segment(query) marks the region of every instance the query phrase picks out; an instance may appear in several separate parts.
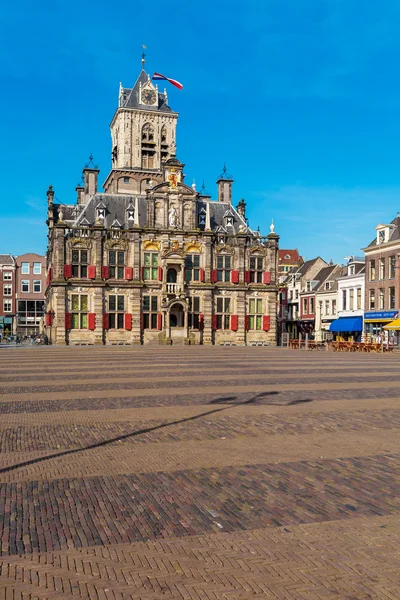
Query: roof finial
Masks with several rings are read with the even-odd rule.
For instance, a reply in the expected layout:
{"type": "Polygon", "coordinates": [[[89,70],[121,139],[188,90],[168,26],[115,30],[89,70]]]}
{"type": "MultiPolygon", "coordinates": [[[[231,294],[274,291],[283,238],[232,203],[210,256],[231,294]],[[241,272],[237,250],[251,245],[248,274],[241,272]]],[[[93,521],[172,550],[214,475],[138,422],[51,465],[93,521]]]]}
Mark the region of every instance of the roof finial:
{"type": "Polygon", "coordinates": [[[142,63],[142,70],[144,70],[145,60],[145,55],[146,57],[144,50],[148,49],[147,48],[146,46],[142,44],[141,47],[143,49],[141,61],[142,63]]]}
{"type": "Polygon", "coordinates": [[[275,229],[274,220],[272,219],[270,227],[270,232],[273,233],[274,233],[275,229]]]}

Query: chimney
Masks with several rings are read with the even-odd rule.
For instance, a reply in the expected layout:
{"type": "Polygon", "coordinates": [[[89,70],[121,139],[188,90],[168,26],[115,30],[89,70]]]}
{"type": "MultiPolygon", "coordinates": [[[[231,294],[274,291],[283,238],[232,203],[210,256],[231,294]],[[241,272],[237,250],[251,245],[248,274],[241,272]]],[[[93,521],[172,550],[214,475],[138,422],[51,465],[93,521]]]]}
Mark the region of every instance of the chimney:
{"type": "Polygon", "coordinates": [[[232,184],[234,180],[231,176],[227,174],[226,166],[224,165],[223,171],[217,181],[218,189],[218,202],[223,202],[227,203],[232,204],[232,184]]]}
{"type": "Polygon", "coordinates": [[[97,193],[98,181],[98,175],[100,171],[97,166],[93,162],[93,157],[94,156],[90,155],[88,164],[86,164],[83,170],[84,187],[84,191],[82,197],[82,204],[87,204],[89,200],[93,195],[97,193]]]}
{"type": "Polygon", "coordinates": [[[84,186],[83,186],[80,184],[78,184],[75,189],[75,190],[77,194],[77,204],[80,205],[84,204],[84,186]]]}

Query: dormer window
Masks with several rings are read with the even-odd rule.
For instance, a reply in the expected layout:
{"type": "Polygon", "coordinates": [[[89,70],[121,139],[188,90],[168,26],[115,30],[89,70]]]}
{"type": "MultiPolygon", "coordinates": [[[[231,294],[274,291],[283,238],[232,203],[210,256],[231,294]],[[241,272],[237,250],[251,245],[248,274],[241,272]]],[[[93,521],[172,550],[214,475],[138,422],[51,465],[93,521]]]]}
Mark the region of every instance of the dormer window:
{"type": "Polygon", "coordinates": [[[128,221],[134,221],[135,215],[135,209],[133,205],[134,204],[129,204],[126,212],[128,221]]]}
{"type": "Polygon", "coordinates": [[[385,230],[380,230],[378,234],[378,243],[380,244],[385,242],[385,230]]]}
{"type": "Polygon", "coordinates": [[[98,207],[97,210],[97,218],[100,219],[105,219],[106,214],[105,208],[98,207]]]}
{"type": "Polygon", "coordinates": [[[309,291],[307,292],[311,291],[312,287],[311,286],[311,281],[307,281],[306,284],[306,291],[309,291]]]}
{"type": "Polygon", "coordinates": [[[87,229],[81,229],[80,232],[80,237],[85,238],[89,237],[89,230],[87,229]]]}
{"type": "Polygon", "coordinates": [[[205,225],[205,222],[206,218],[205,214],[201,214],[203,213],[199,214],[199,225],[205,225]]]}
{"type": "Polygon", "coordinates": [[[355,273],[355,267],[354,265],[350,265],[349,267],[348,274],[350,275],[354,275],[355,273]]]}
{"type": "Polygon", "coordinates": [[[226,216],[226,226],[232,226],[233,228],[233,218],[232,216],[228,216],[227,218],[226,216]]]}
{"type": "Polygon", "coordinates": [[[328,281],[329,282],[325,282],[325,290],[330,290],[332,286],[332,282],[328,281]]]}
{"type": "Polygon", "coordinates": [[[285,255],[284,259],[286,260],[290,260],[290,255],[288,254],[286,255],[285,255]]]}

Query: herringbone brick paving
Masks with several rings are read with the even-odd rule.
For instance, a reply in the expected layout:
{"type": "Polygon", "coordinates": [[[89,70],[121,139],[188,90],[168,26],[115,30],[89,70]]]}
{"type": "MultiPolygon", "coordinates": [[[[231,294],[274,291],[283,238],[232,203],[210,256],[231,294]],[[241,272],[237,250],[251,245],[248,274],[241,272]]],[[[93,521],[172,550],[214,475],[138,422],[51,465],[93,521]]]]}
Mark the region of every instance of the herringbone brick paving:
{"type": "Polygon", "coordinates": [[[0,366],[0,551],[0,600],[101,599],[222,599],[273,598],[319,600],[400,599],[400,443],[399,434],[400,421],[398,357],[386,356],[319,354],[260,348],[188,348],[49,348],[2,350],[0,366]]]}

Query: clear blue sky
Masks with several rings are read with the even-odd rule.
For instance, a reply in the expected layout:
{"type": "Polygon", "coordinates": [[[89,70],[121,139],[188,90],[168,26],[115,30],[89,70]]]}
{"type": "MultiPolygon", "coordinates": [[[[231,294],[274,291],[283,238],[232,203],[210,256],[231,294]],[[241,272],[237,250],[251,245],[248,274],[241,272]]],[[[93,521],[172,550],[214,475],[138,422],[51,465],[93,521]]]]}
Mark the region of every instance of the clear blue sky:
{"type": "Polygon", "coordinates": [[[131,87],[139,73],[141,44],[147,44],[147,71],[157,70],[184,83],[183,92],[169,86],[169,105],[179,113],[177,156],[186,164],[187,183],[204,182],[215,198],[215,181],[225,162],[234,179],[234,200],[247,199],[249,223],[266,234],[273,217],[284,248],[297,247],[307,259],[316,255],[340,261],[371,241],[376,224],[392,220],[400,209],[400,93],[399,74],[400,52],[400,3],[396,0],[383,0],[379,3],[359,0],[229,0],[180,0],[116,3],[101,1],[23,0],[0,8],[1,128],[0,162],[2,174],[0,252],[46,251],[46,188],[51,182],[61,203],[75,202],[75,188],[90,151],[101,169],[100,178],[103,182],[110,168],[110,142],[109,125],[117,104],[119,82],[131,87]]]}

